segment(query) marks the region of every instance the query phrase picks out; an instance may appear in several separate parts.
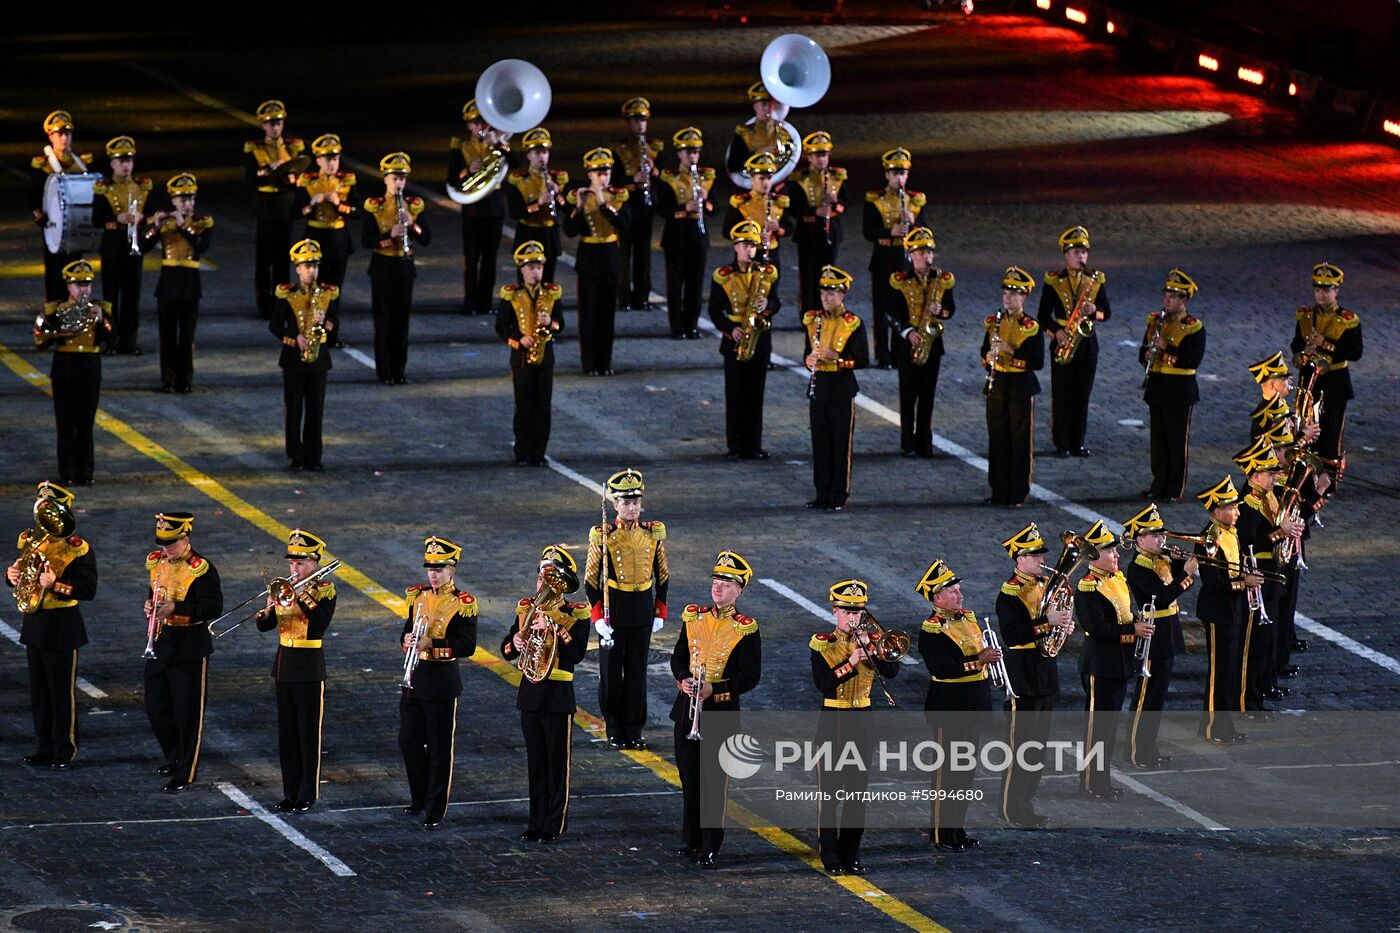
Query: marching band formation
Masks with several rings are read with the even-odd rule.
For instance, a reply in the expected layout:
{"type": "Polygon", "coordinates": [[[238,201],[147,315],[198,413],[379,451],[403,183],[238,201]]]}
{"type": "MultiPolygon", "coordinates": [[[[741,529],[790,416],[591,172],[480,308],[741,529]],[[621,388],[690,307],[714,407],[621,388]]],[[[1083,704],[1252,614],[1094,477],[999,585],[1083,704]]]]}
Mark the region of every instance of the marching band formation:
{"type": "MultiPolygon", "coordinates": [[[[1002,691],[1011,744],[1045,738],[1060,687],[1058,657],[1077,627],[1086,710],[1134,709],[1125,758],[1142,769],[1163,766],[1154,715],[1168,704],[1174,657],[1184,651],[1179,598],[1194,587],[1210,660],[1200,734],[1215,744],[1244,742],[1238,723],[1288,693],[1279,680],[1296,675],[1293,621],[1308,534],[1342,478],[1350,364],[1362,356],[1360,319],[1338,303],[1343,270],[1324,262],[1312,269],[1313,303],[1296,310],[1292,350],[1298,385],[1282,351],[1249,367],[1262,395],[1237,463],[1244,487],[1227,476],[1197,495],[1209,517],[1200,531],[1168,532],[1154,503],[1184,501],[1188,480],[1190,426],[1207,326],[1187,310],[1198,284],[1180,268],[1166,274],[1161,310],[1148,316],[1138,355],[1151,424],[1151,502],[1114,533],[1100,521],[1083,533],[1063,532],[1058,560],[1034,523],[1001,541],[1013,565],[994,602],[999,632],[978,622],[948,561],[934,560],[915,587],[933,606],[917,632],[930,712],[987,710],[1002,691]]],[[[785,88],[782,104],[762,81],[748,89],[755,118],[737,127],[724,166],[735,186],[722,219],[733,257],[711,272],[707,316],[721,337],[729,460],[763,460],[763,403],[781,287],[781,240],[795,242],[813,453],[814,509],[842,511],[850,494],[857,369],[898,367],[901,453],[933,457],[932,417],[947,328],[956,308],[954,274],[939,267],[927,196],[907,187],[913,156],[901,146],[882,155],[886,187],[865,193],[861,233],[869,243],[874,337],[845,303],[855,279],[837,265],[850,198],[827,131],[799,135],[782,117],[802,95],[785,88]]],[[[556,271],[564,233],[576,238],[579,363],[587,375],[612,375],[614,312],[648,305],[653,218],[661,217],[670,336],[697,338],[718,171],[701,165],[702,131],[688,126],[671,135],[676,167],[660,166],[665,141],[647,134],[652,105],[639,96],[624,103],[625,136],[585,154],[581,184],[550,164],[552,139],[539,108],[504,113],[491,69],[464,110],[465,134],[452,140],[446,188],[462,208],[465,310],[495,315],[515,388],[515,463],[546,463],[556,342],[565,326],[556,271]],[[518,281],[496,288],[496,260],[508,214],[518,281]]],[[[152,180],[133,175],[135,140],[121,135],[106,145],[112,174],[100,178],[72,147],[72,117],[57,110],[43,122],[50,143],[35,161],[35,218],[44,229],[45,305],[34,330],[37,345],[51,348],[59,482],[44,482],[7,577],[22,612],[37,749],[25,762],[65,771],[80,748],[73,698],[78,649],[87,643],[80,604],[97,596],[92,546],[74,533],[72,485],[91,485],[102,351],[137,355],[142,254],[161,245],[158,303],[162,389],[191,392],[201,267],[215,221],[196,210],[197,179],[184,171],[168,181],[169,209],[151,209],[152,180]],[[95,236],[86,239],[70,207],[88,193],[95,236]],[[103,299],[91,296],[98,271],[81,253],[100,252],[103,299]]],[[[246,180],[256,193],[256,306],[280,344],[290,469],[321,470],[326,386],[355,221],[369,252],[376,375],[386,386],[405,383],[416,252],[432,243],[425,201],[405,191],[413,160],[401,151],[379,160],[384,192],[358,201],[356,174],[340,170],[341,138],[325,133],[310,145],[284,135],[287,109],[275,99],[258,107],[263,136],[245,144],[246,180]]],[[[530,596],[519,600],[499,653],[521,670],[517,701],[528,758],[530,817],[523,839],[550,843],[567,830],[574,677],[594,629],[600,641],[598,699],[611,746],[646,749],[648,648],[670,616],[666,524],[642,519],[643,475],[630,468],[609,478],[601,523],[591,527],[583,568],[565,544],[543,548],[530,596]]],[[[1055,454],[1089,457],[1087,414],[1099,355],[1097,326],[1112,315],[1104,273],[1089,267],[1090,232],[1077,224],[1058,237],[1064,267],[1046,273],[1035,314],[1027,307],[1038,280],[1014,263],[1001,274],[1001,307],[982,321],[990,504],[1019,508],[1031,493],[1035,396],[1049,355],[1055,454]]],[[[216,567],[192,546],[193,514],[161,512],[147,558],[145,703],[172,794],[196,782],[212,643],[231,631],[216,567]]],[[[430,829],[441,825],[450,802],[460,670],[478,647],[478,603],[456,578],[463,548],[438,534],[424,541],[425,582],[408,587],[399,736],[414,814],[430,829]]],[[[716,557],[709,605],[685,606],[671,659],[675,756],[683,787],[683,856],[713,868],[724,830],[700,825],[701,799],[725,788],[700,779],[703,758],[726,737],[699,729],[703,710],[734,710],[762,678],[758,623],[735,608],[754,567],[728,548],[716,557]]],[[[278,634],[274,668],[284,812],[307,811],[318,801],[326,665],[321,643],[335,613],[336,589],[324,539],[299,528],[287,540],[288,571],[252,598],[256,629],[278,634]]],[[[812,678],[827,731],[870,710],[872,690],[897,673],[911,639],[876,622],[865,582],[847,579],[829,587],[834,627],[811,637],[812,678]]],[[[861,873],[862,806],[850,802],[821,811],[820,856],[830,873],[861,873]]],[[[998,812],[1008,824],[1035,829],[1047,821],[1033,808],[1041,772],[1013,767],[1004,779],[998,812]]],[[[963,828],[967,803],[948,798],[933,805],[929,841],[950,852],[978,846],[963,828]]],[[[1081,791],[1097,799],[1118,796],[1106,768],[1084,770],[1081,791]]],[[[950,791],[972,774],[949,772],[936,778],[950,791]]],[[[825,775],[850,790],[863,777],[825,775]]]]}

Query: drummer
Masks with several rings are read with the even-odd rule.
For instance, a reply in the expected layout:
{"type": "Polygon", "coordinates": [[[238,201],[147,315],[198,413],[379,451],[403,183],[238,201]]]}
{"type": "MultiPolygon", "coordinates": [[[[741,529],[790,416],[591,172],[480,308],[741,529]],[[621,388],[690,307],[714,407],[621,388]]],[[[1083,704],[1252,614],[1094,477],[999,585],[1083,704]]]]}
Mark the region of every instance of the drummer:
{"type": "MultiPolygon", "coordinates": [[[[58,215],[57,206],[63,203],[57,194],[53,195],[54,208],[46,204],[46,190],[50,175],[88,173],[93,159],[91,153],[78,154],[73,149],[73,119],[67,111],[55,110],[45,118],[42,125],[49,141],[41,153],[31,159],[32,196],[31,203],[34,221],[44,235],[50,225],[59,225],[57,232],[61,233],[67,218],[60,216],[48,217],[50,209],[58,215]]],[[[50,251],[46,235],[42,245],[45,291],[45,300],[50,302],[63,300],[68,294],[63,275],[64,267],[82,258],[82,252],[71,247],[61,252],[50,251]]]]}

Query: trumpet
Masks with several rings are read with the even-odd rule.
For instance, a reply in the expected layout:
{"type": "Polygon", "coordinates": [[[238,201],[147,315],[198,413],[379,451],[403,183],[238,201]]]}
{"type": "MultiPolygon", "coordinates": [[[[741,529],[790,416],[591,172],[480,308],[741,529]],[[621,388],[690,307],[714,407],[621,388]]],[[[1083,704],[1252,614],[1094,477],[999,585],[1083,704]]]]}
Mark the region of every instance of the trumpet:
{"type": "Polygon", "coordinates": [[[1150,375],[1159,351],[1153,340],[1161,331],[1167,314],[1164,309],[1153,314],[1153,318],[1144,337],[1143,346],[1146,351],[1146,356],[1142,386],[1143,390],[1148,387],[1150,375]]]}
{"type": "Polygon", "coordinates": [[[341,565],[341,560],[335,559],[303,578],[274,578],[269,580],[265,588],[242,602],[208,624],[209,631],[215,639],[222,638],[262,611],[261,608],[247,614],[223,630],[216,630],[216,626],[249,604],[257,600],[271,597],[275,605],[286,609],[293,605],[298,595],[308,587],[335,572],[341,565]]]}
{"type": "MultiPolygon", "coordinates": [[[[702,693],[707,671],[706,666],[702,661],[697,667],[692,669],[692,681],[689,693],[689,716],[691,724],[687,739],[693,741],[702,741],[702,736],[700,732],[699,725],[703,704],[702,693]]],[[[696,651],[698,645],[692,642],[691,649],[693,655],[696,651]]]]}
{"type": "Polygon", "coordinates": [[[146,659],[156,659],[155,643],[161,633],[163,625],[157,614],[159,609],[159,603],[167,596],[165,588],[153,583],[151,593],[151,607],[147,617],[148,626],[148,639],[142,657],[146,659]]]}
{"type": "MultiPolygon", "coordinates": [[[[1144,638],[1139,638],[1136,643],[1134,651],[1134,657],[1141,661],[1140,676],[1145,679],[1151,677],[1149,662],[1150,649],[1153,637],[1152,632],[1144,638]]],[[[1140,621],[1151,623],[1155,626],[1156,598],[1155,593],[1148,603],[1140,608],[1139,613],[1140,621]]]]}
{"type": "Polygon", "coordinates": [[[415,605],[414,610],[413,624],[409,634],[400,686],[406,689],[411,689],[413,685],[412,680],[421,657],[421,650],[422,640],[426,632],[426,623],[423,619],[420,605],[415,605]]]}
{"type": "MultiPolygon", "coordinates": [[[[857,642],[871,660],[877,662],[895,662],[907,655],[911,642],[909,635],[902,630],[885,630],[874,616],[867,610],[863,610],[859,619],[852,629],[852,633],[857,642]]],[[[896,705],[877,666],[875,676],[890,707],[896,705]]]]}
{"type": "MultiPolygon", "coordinates": [[[[1267,612],[1263,599],[1262,584],[1247,587],[1247,604],[1250,611],[1257,613],[1259,626],[1272,625],[1273,621],[1267,612]]],[[[1249,545],[1248,556],[1242,563],[1242,573],[1252,575],[1262,575],[1254,551],[1254,545],[1249,545]]]]}
{"type": "MultiPolygon", "coordinates": [[[[986,666],[992,685],[995,689],[1004,690],[1006,700],[1019,699],[1010,682],[1003,654],[994,662],[990,662],[986,666]]],[[[984,626],[982,631],[985,646],[1001,652],[1002,648],[998,636],[991,626],[990,616],[984,616],[983,622],[984,626]]]]}
{"type": "MultiPolygon", "coordinates": [[[[1064,531],[1061,536],[1063,545],[1062,550],[1048,579],[1036,617],[1044,617],[1049,610],[1072,610],[1073,594],[1070,586],[1072,577],[1100,555],[1098,548],[1072,532],[1064,531]]],[[[1055,626],[1050,632],[1037,638],[1037,647],[1043,657],[1052,658],[1057,657],[1067,640],[1069,632],[1066,627],[1055,626]]]]}

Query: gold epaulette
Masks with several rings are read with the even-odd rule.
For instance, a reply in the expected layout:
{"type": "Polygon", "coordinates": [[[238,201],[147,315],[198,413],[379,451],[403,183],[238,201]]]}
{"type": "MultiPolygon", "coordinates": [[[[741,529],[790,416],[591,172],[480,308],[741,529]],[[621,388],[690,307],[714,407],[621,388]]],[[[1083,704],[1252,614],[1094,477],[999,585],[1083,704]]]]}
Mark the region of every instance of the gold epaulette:
{"type": "Polygon", "coordinates": [[[530,608],[532,605],[532,599],[528,597],[521,598],[517,604],[517,610],[522,610],[530,608]]]}
{"type": "Polygon", "coordinates": [[[458,597],[461,604],[458,610],[458,614],[464,617],[475,617],[478,612],[478,604],[473,595],[465,591],[459,591],[458,597]]]}
{"type": "Polygon", "coordinates": [[[813,635],[809,643],[810,650],[820,652],[824,652],[835,645],[835,637],[834,633],[818,633],[813,635]]]}
{"type": "Polygon", "coordinates": [[[845,323],[853,327],[857,327],[861,324],[861,319],[853,313],[848,312],[844,314],[843,319],[845,323]]]}
{"type": "Polygon", "coordinates": [[[357,179],[354,172],[338,172],[337,175],[346,184],[352,186],[357,184],[357,179]]]}
{"type": "Polygon", "coordinates": [[[149,553],[145,562],[146,569],[150,570],[160,563],[163,553],[160,549],[149,553]]]}
{"type": "Polygon", "coordinates": [[[405,588],[405,596],[411,598],[422,591],[430,587],[426,584],[415,584],[405,588]]]}
{"type": "Polygon", "coordinates": [[[804,326],[812,324],[821,316],[822,312],[812,310],[804,312],[802,319],[804,326]]]}
{"type": "Polygon", "coordinates": [[[305,149],[305,141],[299,138],[283,140],[289,153],[295,155],[301,152],[305,149]]]}
{"type": "Polygon", "coordinates": [[[197,216],[191,220],[189,225],[193,228],[196,234],[206,232],[214,227],[214,220],[208,216],[197,216]]]}
{"type": "Polygon", "coordinates": [[[1186,315],[1183,319],[1182,324],[1182,331],[1183,335],[1190,335],[1198,332],[1203,329],[1204,325],[1202,321],[1190,315],[1186,315]]]}
{"type": "Polygon", "coordinates": [[[1026,336],[1033,336],[1039,329],[1039,322],[1028,314],[1022,313],[1020,320],[1021,329],[1026,332],[1026,336]]]}
{"type": "Polygon", "coordinates": [[[951,272],[943,271],[940,276],[940,281],[944,283],[944,288],[946,289],[954,287],[955,283],[955,277],[951,272]]]}
{"type": "Polygon", "coordinates": [[[732,267],[726,266],[722,266],[714,271],[712,275],[712,280],[717,284],[724,285],[724,280],[734,274],[732,267]]]}
{"type": "Polygon", "coordinates": [[[744,202],[748,194],[746,191],[745,193],[732,195],[729,200],[730,205],[735,208],[739,208],[744,202]]]}
{"type": "Polygon", "coordinates": [[[544,283],[542,286],[543,291],[548,292],[553,294],[562,292],[562,286],[556,283],[544,283]]]}
{"type": "Polygon", "coordinates": [[[460,137],[452,136],[449,143],[449,149],[457,149],[463,144],[463,140],[460,137]]]}
{"type": "Polygon", "coordinates": [[[761,266],[761,274],[766,278],[776,278],[777,274],[777,268],[774,264],[768,263],[761,266]]]}
{"type": "Polygon", "coordinates": [[[1099,587],[1099,581],[1091,575],[1087,575],[1078,581],[1077,587],[1080,592],[1095,592],[1099,587]]]}
{"type": "Polygon", "coordinates": [[[250,154],[255,151],[255,149],[259,143],[258,142],[249,140],[245,142],[243,150],[245,154],[250,154]]]}
{"type": "Polygon", "coordinates": [[[876,203],[884,193],[883,190],[877,190],[873,191],[866,191],[865,200],[869,203],[876,203]]]}
{"type": "Polygon", "coordinates": [[[42,170],[47,163],[47,157],[43,155],[32,157],[31,163],[31,167],[36,170],[42,170]]]}
{"type": "Polygon", "coordinates": [[[1140,552],[1136,554],[1133,562],[1137,565],[1155,571],[1155,560],[1150,556],[1140,552]]]}
{"type": "Polygon", "coordinates": [[[424,211],[425,203],[422,198],[410,196],[404,198],[404,204],[405,208],[413,217],[424,211]]]}
{"type": "Polygon", "coordinates": [[[153,190],[153,183],[151,178],[147,177],[138,177],[137,180],[140,190],[144,192],[149,192],[153,190]]]}
{"type": "Polygon", "coordinates": [[[772,199],[779,208],[788,208],[790,205],[790,198],[785,195],[779,195],[772,199]]]}
{"type": "Polygon", "coordinates": [[[376,212],[383,203],[384,199],[380,197],[367,198],[364,204],[364,209],[371,212],[376,212]]]}
{"type": "Polygon", "coordinates": [[[1052,286],[1061,279],[1061,275],[1060,271],[1057,270],[1053,271],[1047,271],[1044,276],[1044,283],[1052,286]]]}
{"type": "Polygon", "coordinates": [[[589,536],[589,542],[590,546],[599,545],[603,543],[603,526],[594,526],[590,529],[589,536]]]}
{"type": "Polygon", "coordinates": [[[90,549],[89,544],[79,536],[73,535],[66,539],[66,543],[74,558],[87,554],[90,549]]]}
{"type": "Polygon", "coordinates": [[[23,548],[26,543],[31,537],[31,533],[29,529],[27,529],[20,532],[17,541],[17,548],[23,548]]]}
{"type": "Polygon", "coordinates": [[[499,297],[504,300],[510,301],[515,292],[523,286],[513,284],[509,284],[501,287],[499,291],[499,297]]]}
{"type": "Polygon", "coordinates": [[[615,187],[609,187],[607,190],[617,198],[616,204],[626,203],[630,195],[629,191],[625,188],[615,187]]]}
{"type": "Polygon", "coordinates": [[[696,621],[703,610],[698,604],[689,604],[682,610],[682,620],[686,622],[691,622],[696,621]]]}
{"type": "Polygon", "coordinates": [[[328,298],[333,301],[339,297],[340,291],[339,286],[326,284],[321,286],[321,290],[325,292],[328,298]]]}
{"type": "Polygon", "coordinates": [[[518,186],[523,183],[529,174],[528,169],[522,168],[516,168],[508,172],[506,180],[514,185],[518,186]]]}
{"type": "Polygon", "coordinates": [[[100,178],[93,184],[93,193],[96,195],[105,195],[109,189],[109,182],[104,178],[100,178]]]}
{"type": "Polygon", "coordinates": [[[828,174],[832,180],[841,181],[845,181],[848,177],[847,169],[840,167],[836,167],[828,169],[828,174]]]}
{"type": "Polygon", "coordinates": [[[589,605],[585,603],[575,603],[570,605],[570,612],[573,619],[577,622],[591,619],[591,609],[589,605]]]}
{"type": "Polygon", "coordinates": [[[909,278],[908,273],[902,271],[891,274],[890,279],[891,286],[897,289],[901,286],[901,284],[909,278]]]}
{"type": "Polygon", "coordinates": [[[274,292],[275,299],[287,299],[296,291],[296,287],[289,284],[280,284],[275,287],[274,292]]]}
{"type": "Polygon", "coordinates": [[[709,181],[713,181],[716,177],[715,169],[706,167],[699,168],[699,174],[702,180],[709,181]]]}
{"type": "Polygon", "coordinates": [[[1343,309],[1338,316],[1348,330],[1360,325],[1360,320],[1358,315],[1351,311],[1343,309]]]}
{"type": "Polygon", "coordinates": [[[566,171],[560,170],[548,169],[554,180],[557,187],[561,188],[569,182],[569,176],[566,171]]]}
{"type": "Polygon", "coordinates": [[[204,575],[208,570],[210,565],[209,562],[198,555],[193,555],[188,559],[187,563],[194,577],[198,578],[204,575]]]}
{"type": "Polygon", "coordinates": [[[757,620],[751,617],[745,616],[736,612],[734,617],[736,630],[743,635],[748,635],[753,634],[758,631],[758,625],[757,620]]]}
{"type": "Polygon", "coordinates": [[[1017,578],[1013,578],[1003,583],[1001,587],[1001,593],[1015,596],[1020,594],[1021,587],[1017,578]]]}
{"type": "Polygon", "coordinates": [[[922,631],[932,634],[937,634],[942,633],[944,626],[943,622],[936,617],[932,617],[924,620],[921,626],[922,631]]]}
{"type": "Polygon", "coordinates": [[[654,540],[659,541],[665,540],[666,536],[666,528],[662,521],[657,520],[639,523],[644,527],[649,529],[654,540]]]}
{"type": "Polygon", "coordinates": [[[908,192],[908,199],[911,206],[915,209],[921,208],[927,203],[927,198],[925,194],[921,192],[914,192],[908,192]]]}

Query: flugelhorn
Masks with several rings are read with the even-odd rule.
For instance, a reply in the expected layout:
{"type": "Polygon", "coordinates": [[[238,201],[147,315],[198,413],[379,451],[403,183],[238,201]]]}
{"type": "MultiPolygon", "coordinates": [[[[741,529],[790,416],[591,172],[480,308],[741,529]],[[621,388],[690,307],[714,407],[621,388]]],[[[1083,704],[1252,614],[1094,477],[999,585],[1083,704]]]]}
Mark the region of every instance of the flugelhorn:
{"type": "MultiPolygon", "coordinates": [[[[692,670],[691,687],[688,693],[689,697],[689,706],[690,730],[686,737],[690,741],[702,741],[702,736],[700,732],[699,725],[703,704],[702,694],[707,672],[705,663],[701,662],[692,670]]],[[[699,643],[692,643],[691,647],[692,657],[696,652],[699,643]]]]}
{"type": "Polygon", "coordinates": [[[218,624],[254,601],[270,597],[277,606],[288,608],[293,605],[298,595],[308,587],[335,572],[341,565],[341,561],[337,558],[303,578],[288,577],[270,579],[265,588],[242,602],[208,624],[209,631],[215,639],[222,638],[262,611],[261,607],[253,612],[247,614],[223,630],[217,630],[218,624]]]}
{"type": "MultiPolygon", "coordinates": [[[[1020,698],[1015,692],[1010,682],[1003,653],[995,662],[988,663],[986,667],[992,685],[995,689],[1004,690],[1005,698],[1009,700],[1020,698]]],[[[983,621],[984,625],[982,632],[985,646],[1001,652],[1002,648],[998,637],[991,625],[990,616],[985,616],[983,621]]]]}

